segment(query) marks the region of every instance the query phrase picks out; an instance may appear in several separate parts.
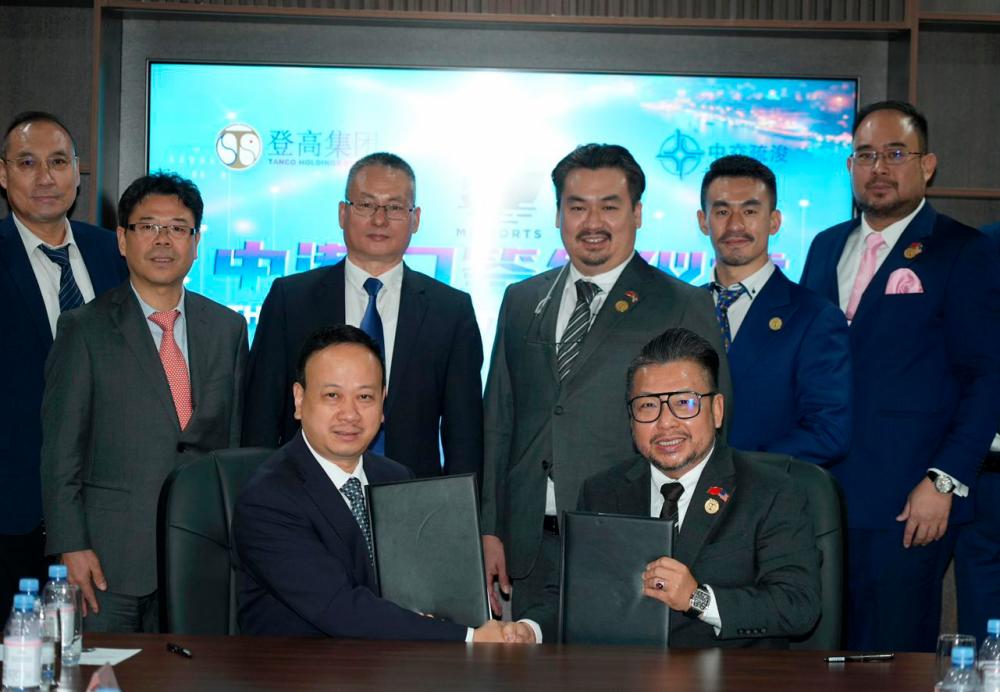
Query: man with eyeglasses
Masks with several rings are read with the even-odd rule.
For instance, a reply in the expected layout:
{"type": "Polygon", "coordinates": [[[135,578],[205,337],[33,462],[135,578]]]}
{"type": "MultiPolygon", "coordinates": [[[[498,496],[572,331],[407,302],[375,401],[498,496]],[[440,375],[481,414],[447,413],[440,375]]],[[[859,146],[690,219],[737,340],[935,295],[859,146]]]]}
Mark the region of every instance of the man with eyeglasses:
{"type": "Polygon", "coordinates": [[[938,160],[929,150],[927,120],[910,103],[887,101],[866,106],[858,115],[854,130],[853,153],[846,161],[860,217],[821,232],[811,244],[801,283],[838,303],[850,322],[853,404],[852,447],[846,459],[832,468],[844,488],[848,523],[848,592],[847,645],[853,649],[934,651],[940,618],[941,582],[955,545],[955,525],[970,521],[973,508],[969,495],[1000,418],[1000,272],[996,271],[995,251],[986,236],[936,211],[924,198],[938,160]]]}
{"type": "Polygon", "coordinates": [[[675,327],[652,339],[629,364],[626,379],[626,408],[637,455],[583,482],[578,507],[584,511],[657,517],[674,521],[678,528],[672,557],[663,556],[649,564],[642,575],[644,594],[669,606],[671,648],[788,648],[788,638],[808,633],[820,615],[820,561],[805,495],[782,470],[759,461],[757,454],[727,448],[719,433],[724,418],[724,396],[718,392],[719,354],[706,340],[689,330],[675,327]]]}
{"type": "Polygon", "coordinates": [[[420,223],[421,209],[415,205],[415,174],[408,163],[395,154],[379,152],[357,160],[348,173],[344,200],[339,203],[339,221],[348,253],[340,263],[275,280],[263,304],[249,359],[243,445],[274,447],[288,443],[299,431],[292,395],[297,355],[304,341],[320,327],[348,324],[362,329],[378,343],[385,359],[388,391],[384,407],[384,425],[369,449],[406,465],[419,477],[481,472],[483,451],[482,392],[482,341],[469,295],[410,268],[402,259],[420,223]]]}
{"type": "Polygon", "coordinates": [[[44,364],[54,337],[60,312],[72,309],[120,284],[128,276],[111,231],[67,218],[76,199],[80,178],[79,163],[71,134],[55,115],[33,110],[17,115],[5,130],[0,146],[0,185],[11,213],[0,222],[0,324],[0,489],[0,603],[9,603],[22,576],[45,578],[44,537],[39,469],[41,441],[40,407],[42,398],[44,364]]]}
{"type": "Polygon", "coordinates": [[[194,183],[173,174],[157,173],[137,179],[124,191],[118,206],[117,245],[129,268],[129,280],[87,305],[61,316],[56,338],[46,366],[46,385],[42,408],[43,437],[41,467],[48,554],[58,555],[68,568],[70,581],[80,586],[84,598],[85,630],[158,632],[156,509],[162,483],[174,468],[212,450],[239,445],[243,378],[248,348],[246,322],[239,314],[183,287],[197,252],[204,203],[194,183]]]}

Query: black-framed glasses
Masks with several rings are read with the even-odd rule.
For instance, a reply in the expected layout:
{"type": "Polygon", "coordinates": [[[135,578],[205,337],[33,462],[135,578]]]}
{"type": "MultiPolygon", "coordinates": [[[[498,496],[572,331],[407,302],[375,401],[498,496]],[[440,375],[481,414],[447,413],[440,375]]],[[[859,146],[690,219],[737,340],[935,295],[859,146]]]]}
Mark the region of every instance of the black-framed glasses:
{"type": "Polygon", "coordinates": [[[162,231],[170,238],[174,240],[182,240],[194,234],[196,230],[194,227],[177,224],[162,224],[146,222],[127,224],[126,229],[145,239],[155,239],[162,231]]]}
{"type": "Polygon", "coordinates": [[[851,156],[855,163],[862,166],[874,166],[881,158],[887,165],[894,166],[898,166],[903,164],[908,161],[911,157],[918,156],[923,156],[927,152],[913,152],[900,148],[891,148],[880,151],[870,150],[854,152],[851,156]]]}
{"type": "Polygon", "coordinates": [[[390,203],[383,205],[376,204],[370,201],[353,202],[349,200],[345,200],[345,204],[351,207],[352,211],[359,216],[366,218],[372,218],[380,209],[384,210],[386,218],[390,220],[406,220],[416,207],[408,207],[399,203],[390,203]]]}
{"type": "Polygon", "coordinates": [[[13,159],[2,159],[9,164],[19,173],[25,175],[33,175],[44,169],[49,171],[58,173],[68,170],[79,157],[57,154],[44,159],[37,158],[33,156],[23,156],[13,159]]]}
{"type": "Polygon", "coordinates": [[[645,394],[632,398],[627,403],[627,407],[630,417],[638,423],[653,423],[661,417],[664,402],[674,417],[683,420],[690,419],[698,416],[701,410],[701,398],[713,396],[719,392],[712,391],[701,393],[690,391],[680,391],[645,394]]]}

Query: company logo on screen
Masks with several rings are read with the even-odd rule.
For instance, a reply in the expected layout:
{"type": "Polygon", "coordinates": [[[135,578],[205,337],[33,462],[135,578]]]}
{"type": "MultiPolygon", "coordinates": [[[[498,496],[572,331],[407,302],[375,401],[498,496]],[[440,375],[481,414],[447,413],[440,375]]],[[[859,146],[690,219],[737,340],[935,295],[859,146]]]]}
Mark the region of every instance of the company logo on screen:
{"type": "Polygon", "coordinates": [[[248,169],[257,163],[262,152],[262,143],[258,132],[252,127],[246,124],[234,123],[221,130],[216,140],[216,152],[221,162],[230,169],[237,170],[248,169]]]}
{"type": "Polygon", "coordinates": [[[705,154],[697,140],[678,129],[661,144],[657,158],[666,172],[683,180],[688,175],[696,170],[705,154]]]}

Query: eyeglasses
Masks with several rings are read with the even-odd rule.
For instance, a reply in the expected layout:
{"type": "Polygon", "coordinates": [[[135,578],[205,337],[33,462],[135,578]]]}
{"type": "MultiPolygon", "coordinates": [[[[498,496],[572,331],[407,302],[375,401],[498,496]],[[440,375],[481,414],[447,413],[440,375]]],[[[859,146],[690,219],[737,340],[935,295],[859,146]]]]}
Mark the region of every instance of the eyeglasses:
{"type": "Polygon", "coordinates": [[[3,159],[6,163],[11,164],[18,173],[25,175],[33,175],[44,169],[57,173],[68,170],[79,157],[73,156],[54,155],[46,159],[40,159],[30,156],[25,156],[14,159],[3,159]]]}
{"type": "Polygon", "coordinates": [[[135,233],[139,236],[145,239],[154,239],[158,237],[161,231],[166,233],[168,237],[174,240],[182,240],[194,234],[197,230],[191,226],[172,224],[160,224],[154,223],[142,222],[127,225],[127,229],[135,233]]]}
{"type": "Polygon", "coordinates": [[[898,166],[903,164],[914,156],[923,156],[927,152],[911,152],[904,149],[894,148],[881,151],[866,151],[854,152],[851,156],[855,163],[862,166],[874,166],[881,158],[887,165],[894,166],[898,166]]]}
{"type": "Polygon", "coordinates": [[[653,423],[661,417],[664,402],[674,417],[683,420],[690,419],[698,416],[701,410],[701,398],[713,396],[718,393],[713,391],[702,393],[690,391],[666,392],[637,396],[627,402],[627,407],[630,417],[638,423],[653,423]]]}
{"type": "Polygon", "coordinates": [[[391,203],[383,205],[379,205],[369,201],[358,202],[356,203],[346,199],[344,203],[351,207],[352,211],[357,215],[366,218],[372,218],[380,209],[384,210],[386,218],[390,220],[406,220],[416,207],[407,207],[398,203],[391,203]]]}

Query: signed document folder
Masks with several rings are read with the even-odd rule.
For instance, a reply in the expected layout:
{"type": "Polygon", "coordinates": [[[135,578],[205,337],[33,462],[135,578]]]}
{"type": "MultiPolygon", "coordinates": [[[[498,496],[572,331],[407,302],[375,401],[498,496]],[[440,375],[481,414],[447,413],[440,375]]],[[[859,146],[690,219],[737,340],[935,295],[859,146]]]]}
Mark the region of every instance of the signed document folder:
{"type": "Polygon", "coordinates": [[[566,511],[561,517],[562,561],[559,625],[560,641],[570,643],[668,646],[670,608],[661,602],[643,595],[642,575],[648,563],[672,553],[673,522],[654,518],[566,511]]]}
{"type": "Polygon", "coordinates": [[[478,627],[490,618],[486,589],[479,519],[478,496],[474,474],[412,480],[368,486],[368,495],[377,575],[381,596],[403,607],[471,627],[478,627]]]}

